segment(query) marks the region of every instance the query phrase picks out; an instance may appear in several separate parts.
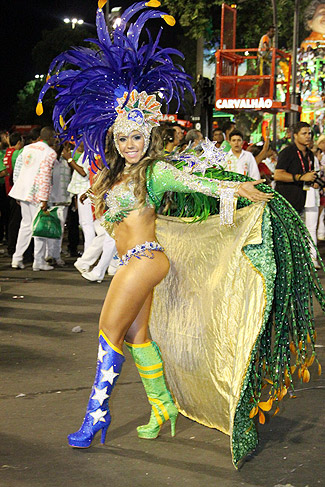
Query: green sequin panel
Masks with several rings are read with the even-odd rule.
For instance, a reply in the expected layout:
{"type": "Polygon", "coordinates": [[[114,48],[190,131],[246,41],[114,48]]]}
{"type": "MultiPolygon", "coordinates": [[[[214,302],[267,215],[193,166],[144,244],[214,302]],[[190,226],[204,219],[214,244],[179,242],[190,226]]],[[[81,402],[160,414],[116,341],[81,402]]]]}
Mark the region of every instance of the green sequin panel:
{"type": "Polygon", "coordinates": [[[255,380],[254,373],[255,375],[254,364],[260,348],[260,342],[262,337],[272,309],[275,277],[276,277],[276,265],[273,248],[272,230],[269,210],[267,206],[263,214],[262,231],[262,243],[258,245],[248,245],[243,250],[253,265],[263,276],[265,284],[266,300],[266,307],[264,313],[264,318],[262,328],[251,355],[251,360],[243,384],[239,401],[236,410],[233,428],[232,443],[232,449],[233,461],[236,467],[239,461],[256,447],[258,439],[255,425],[253,420],[248,417],[252,406],[251,400],[253,392],[255,380]]]}

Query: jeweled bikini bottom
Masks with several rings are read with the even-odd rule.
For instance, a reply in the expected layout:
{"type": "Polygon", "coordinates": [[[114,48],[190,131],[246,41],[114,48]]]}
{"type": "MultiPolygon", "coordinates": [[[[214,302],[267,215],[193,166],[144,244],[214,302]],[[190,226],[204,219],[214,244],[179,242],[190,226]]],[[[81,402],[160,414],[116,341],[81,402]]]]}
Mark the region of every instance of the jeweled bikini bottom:
{"type": "Polygon", "coordinates": [[[147,242],[147,240],[144,244],[138,245],[127,251],[127,253],[123,255],[119,260],[119,265],[127,265],[132,257],[137,257],[135,258],[141,259],[141,257],[145,257],[153,260],[154,256],[153,251],[159,251],[163,252],[164,248],[156,241],[147,242]]]}

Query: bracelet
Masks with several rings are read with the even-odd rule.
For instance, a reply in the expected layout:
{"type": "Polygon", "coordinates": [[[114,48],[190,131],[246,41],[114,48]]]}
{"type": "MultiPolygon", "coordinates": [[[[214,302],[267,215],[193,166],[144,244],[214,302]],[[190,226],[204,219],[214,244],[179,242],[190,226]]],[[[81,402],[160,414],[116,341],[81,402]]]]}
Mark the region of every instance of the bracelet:
{"type": "Polygon", "coordinates": [[[73,159],[71,156],[67,161],[68,165],[69,164],[73,161],[73,159]]]}
{"type": "Polygon", "coordinates": [[[293,177],[293,181],[295,182],[299,182],[302,176],[301,174],[294,174],[293,177]]]}

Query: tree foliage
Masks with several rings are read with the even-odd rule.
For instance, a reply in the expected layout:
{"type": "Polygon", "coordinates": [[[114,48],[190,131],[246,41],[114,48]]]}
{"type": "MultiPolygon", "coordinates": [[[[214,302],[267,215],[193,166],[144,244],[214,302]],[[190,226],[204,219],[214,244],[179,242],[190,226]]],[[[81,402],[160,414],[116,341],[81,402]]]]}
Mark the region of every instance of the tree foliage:
{"type": "Polygon", "coordinates": [[[51,89],[44,102],[44,114],[40,117],[36,115],[36,109],[39,93],[44,83],[44,79],[36,79],[27,82],[23,88],[17,93],[17,101],[14,112],[15,114],[15,124],[30,124],[51,125],[51,115],[53,110],[55,93],[51,89]]]}
{"type": "MultiPolygon", "coordinates": [[[[244,0],[238,4],[237,11],[237,47],[244,47],[248,48],[257,46],[260,38],[267,30],[270,25],[273,25],[273,12],[272,1],[264,2],[256,2],[253,0],[244,0]]],[[[293,37],[295,0],[276,0],[277,12],[278,48],[288,51],[292,50],[293,37]]],[[[305,9],[310,2],[309,0],[300,0],[299,31],[299,43],[307,36],[303,20],[303,16],[305,9]]]]}
{"type": "Polygon", "coordinates": [[[163,6],[166,6],[168,10],[177,20],[184,29],[185,35],[193,39],[204,37],[208,40],[214,36],[214,32],[220,32],[220,16],[222,0],[196,0],[194,3],[193,0],[184,0],[181,2],[175,2],[175,0],[163,0],[163,6]]]}
{"type": "MultiPolygon", "coordinates": [[[[222,3],[228,3],[221,0],[183,0],[181,3],[174,0],[163,0],[163,3],[184,29],[186,35],[193,39],[203,37],[208,41],[214,42],[219,41],[221,21],[221,7],[222,3]]],[[[239,0],[236,2],[228,2],[229,5],[237,3],[237,48],[248,48],[257,47],[260,38],[266,31],[268,26],[273,24],[273,15],[272,0],[263,1],[249,0],[239,0]]],[[[295,0],[277,0],[278,22],[279,48],[289,49],[292,47],[293,31],[293,24],[295,0]]],[[[299,43],[305,38],[307,33],[304,26],[303,19],[303,14],[305,9],[311,0],[300,0],[299,43]]],[[[186,42],[184,46],[186,49],[186,42]]]]}

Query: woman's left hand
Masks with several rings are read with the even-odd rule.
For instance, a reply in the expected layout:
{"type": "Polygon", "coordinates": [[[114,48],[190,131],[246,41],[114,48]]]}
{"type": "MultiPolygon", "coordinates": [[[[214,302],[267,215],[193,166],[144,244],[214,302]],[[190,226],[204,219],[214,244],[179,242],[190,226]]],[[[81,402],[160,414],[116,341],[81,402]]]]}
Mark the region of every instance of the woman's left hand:
{"type": "Polygon", "coordinates": [[[261,179],[259,180],[246,182],[241,184],[238,190],[238,195],[242,197],[244,197],[254,202],[264,201],[268,201],[272,199],[273,198],[273,194],[268,193],[264,193],[255,188],[255,186],[261,183],[265,182],[265,180],[261,179]]]}

